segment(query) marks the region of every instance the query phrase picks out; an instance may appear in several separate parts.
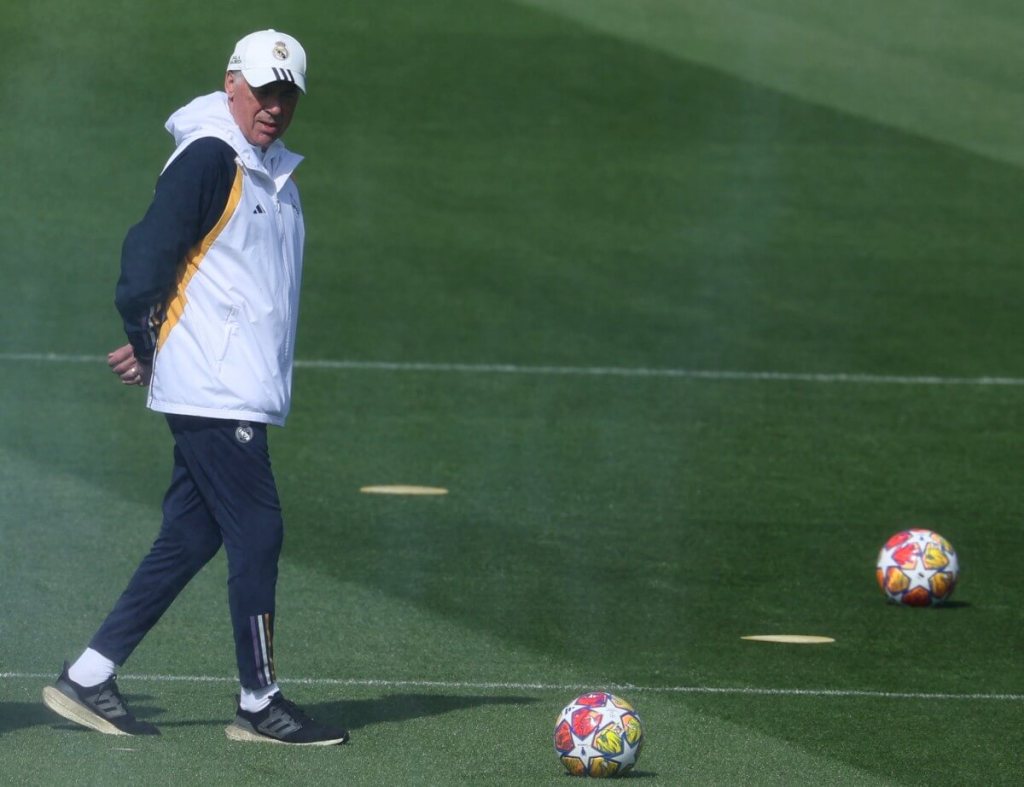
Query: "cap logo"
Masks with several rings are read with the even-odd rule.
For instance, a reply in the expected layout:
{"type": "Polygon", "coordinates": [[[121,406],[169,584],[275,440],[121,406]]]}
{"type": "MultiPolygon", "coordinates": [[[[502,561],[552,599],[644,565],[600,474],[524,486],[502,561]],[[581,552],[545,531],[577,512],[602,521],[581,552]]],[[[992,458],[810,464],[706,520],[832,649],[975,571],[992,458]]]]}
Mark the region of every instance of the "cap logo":
{"type": "Polygon", "coordinates": [[[233,54],[231,58],[230,65],[241,65],[242,61],[241,57],[237,54],[233,54]]]}
{"type": "Polygon", "coordinates": [[[274,46],[272,52],[274,58],[281,61],[286,60],[289,56],[289,52],[284,41],[277,41],[274,46]]]}
{"type": "Polygon", "coordinates": [[[284,81],[292,83],[296,82],[293,72],[289,69],[273,67],[272,71],[277,81],[284,81]]]}

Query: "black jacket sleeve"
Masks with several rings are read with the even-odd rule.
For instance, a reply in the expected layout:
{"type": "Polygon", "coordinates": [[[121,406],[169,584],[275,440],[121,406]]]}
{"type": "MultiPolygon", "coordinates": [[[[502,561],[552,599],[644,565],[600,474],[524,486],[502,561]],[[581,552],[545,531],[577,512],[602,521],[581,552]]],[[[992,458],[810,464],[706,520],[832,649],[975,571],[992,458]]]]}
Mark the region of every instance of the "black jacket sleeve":
{"type": "Polygon", "coordinates": [[[194,141],[166,168],[157,181],[153,200],[142,220],[128,231],[122,247],[121,270],[115,293],[115,304],[123,319],[125,331],[138,359],[146,363],[152,360],[161,323],[187,253],[211,231],[224,212],[236,174],[235,151],[224,141],[210,137],[194,141]]]}

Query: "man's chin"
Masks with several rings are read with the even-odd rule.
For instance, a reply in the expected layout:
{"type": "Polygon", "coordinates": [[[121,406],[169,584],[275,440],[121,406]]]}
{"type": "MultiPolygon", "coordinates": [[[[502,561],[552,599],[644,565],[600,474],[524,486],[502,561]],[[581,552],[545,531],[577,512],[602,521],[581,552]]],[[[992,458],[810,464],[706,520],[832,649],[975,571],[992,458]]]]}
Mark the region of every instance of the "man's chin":
{"type": "Polygon", "coordinates": [[[249,141],[253,144],[264,148],[268,146],[278,139],[280,135],[276,130],[272,132],[264,131],[256,131],[249,141]]]}

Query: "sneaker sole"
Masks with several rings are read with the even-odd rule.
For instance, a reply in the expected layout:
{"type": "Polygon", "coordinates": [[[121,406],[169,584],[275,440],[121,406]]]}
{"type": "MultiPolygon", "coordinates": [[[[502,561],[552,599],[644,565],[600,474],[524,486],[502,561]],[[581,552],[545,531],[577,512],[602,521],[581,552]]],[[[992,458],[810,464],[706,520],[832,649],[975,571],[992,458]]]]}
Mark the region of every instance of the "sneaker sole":
{"type": "Polygon", "coordinates": [[[44,705],[62,717],[77,724],[104,734],[114,735],[131,736],[131,734],[121,730],[80,703],[69,697],[55,687],[48,686],[43,689],[43,701],[44,705]]]}
{"type": "Polygon", "coordinates": [[[325,746],[341,744],[347,742],[347,737],[333,739],[321,741],[305,742],[288,742],[252,731],[236,725],[232,724],[225,728],[226,737],[233,741],[268,743],[296,746],[325,746]]]}

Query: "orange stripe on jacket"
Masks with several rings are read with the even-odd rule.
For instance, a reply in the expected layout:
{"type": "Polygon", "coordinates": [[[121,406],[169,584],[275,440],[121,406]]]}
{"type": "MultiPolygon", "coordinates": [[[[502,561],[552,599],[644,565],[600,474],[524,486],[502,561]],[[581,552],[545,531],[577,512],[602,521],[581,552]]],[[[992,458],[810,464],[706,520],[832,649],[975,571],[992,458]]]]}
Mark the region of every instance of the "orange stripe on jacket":
{"type": "Polygon", "coordinates": [[[180,270],[175,294],[168,304],[164,321],[161,327],[157,343],[158,350],[163,346],[170,332],[179,321],[187,304],[187,297],[185,291],[192,277],[198,270],[205,256],[233,215],[241,199],[243,183],[242,166],[237,166],[235,178],[224,211],[216,224],[204,238],[187,253],[180,270]]]}

